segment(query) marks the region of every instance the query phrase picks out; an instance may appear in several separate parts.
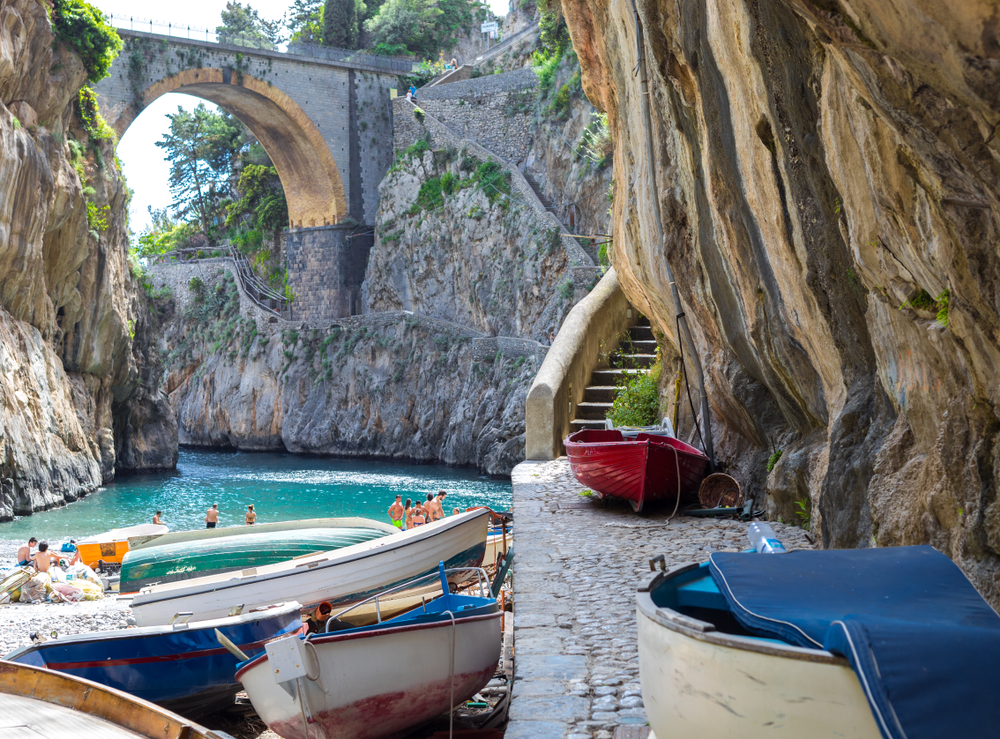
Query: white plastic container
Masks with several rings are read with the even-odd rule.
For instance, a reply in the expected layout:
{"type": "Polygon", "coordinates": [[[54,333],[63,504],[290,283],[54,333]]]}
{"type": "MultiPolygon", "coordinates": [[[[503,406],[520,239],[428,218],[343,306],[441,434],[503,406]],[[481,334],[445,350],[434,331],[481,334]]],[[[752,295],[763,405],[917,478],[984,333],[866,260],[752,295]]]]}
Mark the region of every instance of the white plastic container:
{"type": "Polygon", "coordinates": [[[772,528],[766,522],[753,522],[748,529],[748,538],[758,553],[788,553],[772,528]]]}

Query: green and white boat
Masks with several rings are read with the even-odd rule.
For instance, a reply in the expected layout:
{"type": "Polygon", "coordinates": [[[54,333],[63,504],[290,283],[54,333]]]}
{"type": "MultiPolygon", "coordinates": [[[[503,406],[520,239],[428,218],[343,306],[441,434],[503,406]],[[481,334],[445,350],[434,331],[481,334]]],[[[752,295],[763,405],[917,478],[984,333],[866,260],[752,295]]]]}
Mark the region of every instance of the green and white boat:
{"type": "Polygon", "coordinates": [[[230,528],[170,533],[143,541],[130,542],[130,549],[122,561],[119,590],[123,592],[135,592],[146,586],[174,582],[263,566],[370,541],[398,531],[390,525],[364,518],[328,518],[230,528]]]}

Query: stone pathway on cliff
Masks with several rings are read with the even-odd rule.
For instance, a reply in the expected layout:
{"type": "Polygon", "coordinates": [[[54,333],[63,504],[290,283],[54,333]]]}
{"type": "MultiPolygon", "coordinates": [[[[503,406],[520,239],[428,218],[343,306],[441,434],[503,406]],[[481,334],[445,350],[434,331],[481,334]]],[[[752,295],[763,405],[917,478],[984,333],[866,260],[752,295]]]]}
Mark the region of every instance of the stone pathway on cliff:
{"type": "MultiPolygon", "coordinates": [[[[626,503],[598,501],[578,495],[585,488],[573,478],[565,457],[551,462],[524,462],[514,469],[512,477],[516,532],[514,572],[514,620],[515,682],[506,739],[611,739],[617,726],[647,724],[639,682],[635,592],[638,581],[649,572],[648,559],[663,552],[668,567],[690,561],[705,561],[712,551],[738,551],[747,547],[746,522],[680,517],[668,522],[669,510],[657,509],[649,515],[637,516],[626,503]]],[[[803,529],[771,523],[788,549],[812,548],[803,529]]]]}

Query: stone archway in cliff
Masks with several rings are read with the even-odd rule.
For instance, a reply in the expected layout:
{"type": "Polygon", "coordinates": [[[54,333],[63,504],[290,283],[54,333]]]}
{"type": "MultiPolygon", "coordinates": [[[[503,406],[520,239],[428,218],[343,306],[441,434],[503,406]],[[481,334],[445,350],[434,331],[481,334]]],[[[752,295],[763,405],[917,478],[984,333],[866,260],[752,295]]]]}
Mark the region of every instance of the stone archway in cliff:
{"type": "Polygon", "coordinates": [[[139,99],[128,106],[111,124],[120,137],[147,106],[161,96],[173,92],[191,95],[216,104],[243,122],[257,138],[273,162],[285,191],[291,228],[305,228],[333,225],[347,217],[348,211],[341,175],[327,144],[316,126],[297,103],[275,86],[245,73],[227,68],[195,68],[186,70],[156,82],[145,89],[139,99]]]}

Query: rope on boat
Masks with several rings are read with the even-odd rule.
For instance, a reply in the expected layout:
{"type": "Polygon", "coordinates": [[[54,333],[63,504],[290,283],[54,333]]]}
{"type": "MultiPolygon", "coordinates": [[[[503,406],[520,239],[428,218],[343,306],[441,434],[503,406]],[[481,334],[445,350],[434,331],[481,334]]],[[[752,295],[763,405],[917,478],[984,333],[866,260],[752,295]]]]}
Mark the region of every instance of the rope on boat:
{"type": "Polygon", "coordinates": [[[448,614],[451,620],[452,630],[452,634],[450,656],[450,684],[449,739],[453,739],[453,723],[455,706],[454,705],[454,684],[455,662],[456,640],[456,625],[455,618],[452,612],[449,610],[443,612],[448,614]]]}

